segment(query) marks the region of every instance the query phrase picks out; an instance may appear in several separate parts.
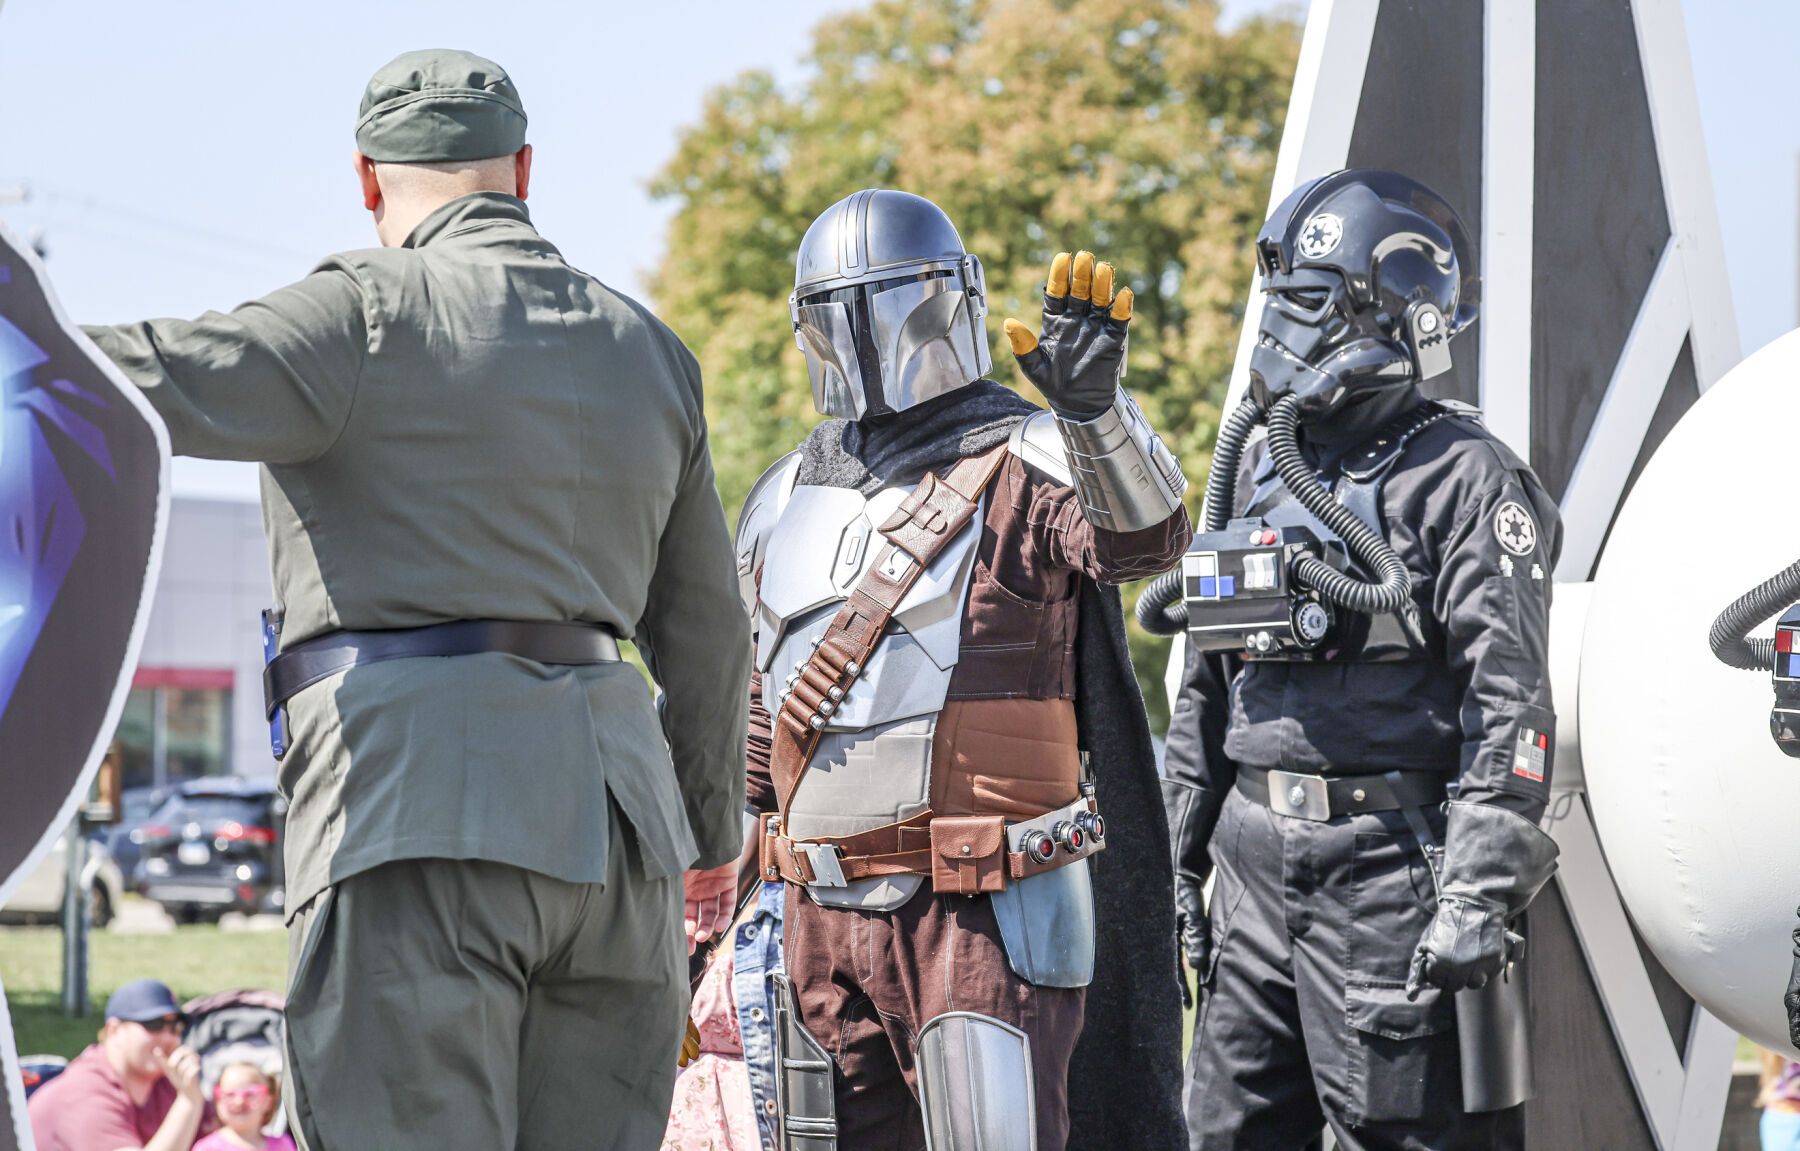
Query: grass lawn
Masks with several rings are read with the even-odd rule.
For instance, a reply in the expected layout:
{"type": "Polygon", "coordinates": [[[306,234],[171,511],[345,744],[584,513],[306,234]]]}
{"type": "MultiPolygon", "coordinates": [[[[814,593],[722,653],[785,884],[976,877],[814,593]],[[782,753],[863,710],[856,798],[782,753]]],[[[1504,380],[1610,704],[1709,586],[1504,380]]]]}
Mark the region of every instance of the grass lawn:
{"type": "Polygon", "coordinates": [[[282,990],[285,986],[286,944],[283,931],[223,932],[214,926],[187,926],[162,935],[93,932],[89,945],[92,1012],[84,1019],[65,1019],[60,1006],[62,939],[56,927],[0,928],[0,974],[21,1054],[52,1053],[72,1058],[96,1037],[107,997],[119,986],[136,978],[153,977],[168,983],[180,1001],[220,991],[247,988],[282,990]]]}

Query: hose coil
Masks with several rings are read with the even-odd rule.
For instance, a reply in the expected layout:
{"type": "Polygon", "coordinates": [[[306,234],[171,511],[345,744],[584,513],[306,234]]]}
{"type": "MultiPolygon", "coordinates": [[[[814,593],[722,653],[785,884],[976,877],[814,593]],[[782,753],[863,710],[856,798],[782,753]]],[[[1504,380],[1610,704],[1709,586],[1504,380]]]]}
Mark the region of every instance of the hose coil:
{"type": "MultiPolygon", "coordinates": [[[[1411,578],[1404,564],[1383,537],[1337,500],[1318,480],[1300,452],[1298,441],[1298,399],[1290,394],[1266,409],[1247,397],[1223,424],[1216,444],[1205,497],[1203,531],[1223,531],[1233,515],[1238,465],[1252,429],[1259,423],[1267,421],[1269,457],[1292,495],[1344,543],[1352,555],[1378,578],[1373,583],[1337,570],[1319,558],[1303,557],[1294,564],[1295,580],[1337,606],[1367,614],[1391,613],[1410,608],[1411,578]]],[[[1186,628],[1187,614],[1180,567],[1155,579],[1141,594],[1134,613],[1140,625],[1153,635],[1172,635],[1186,628]]]]}
{"type": "Polygon", "coordinates": [[[1352,555],[1379,578],[1371,583],[1337,570],[1320,559],[1306,556],[1295,563],[1295,580],[1337,605],[1356,612],[1378,614],[1398,611],[1411,600],[1410,572],[1385,540],[1319,483],[1298,447],[1298,398],[1290,395],[1277,402],[1267,415],[1269,456],[1287,487],[1303,506],[1344,542],[1352,555]]]}
{"type": "Polygon", "coordinates": [[[1747,638],[1751,629],[1800,600],[1800,562],[1796,562],[1739,598],[1718,615],[1710,629],[1709,644],[1715,656],[1729,666],[1745,670],[1768,671],[1773,670],[1775,653],[1774,640],[1767,638],[1747,638]]]}

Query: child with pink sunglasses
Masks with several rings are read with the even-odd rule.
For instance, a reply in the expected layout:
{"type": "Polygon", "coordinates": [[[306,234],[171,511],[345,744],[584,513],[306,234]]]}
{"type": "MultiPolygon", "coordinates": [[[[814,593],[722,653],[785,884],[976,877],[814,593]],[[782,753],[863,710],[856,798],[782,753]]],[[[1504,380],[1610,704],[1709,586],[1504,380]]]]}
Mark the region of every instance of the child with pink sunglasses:
{"type": "Polygon", "coordinates": [[[278,1081],[273,1076],[252,1063],[233,1063],[223,1070],[214,1091],[214,1105],[220,1128],[195,1144],[192,1151],[296,1151],[296,1145],[289,1135],[264,1136],[263,1130],[273,1119],[280,1106],[278,1081]]]}

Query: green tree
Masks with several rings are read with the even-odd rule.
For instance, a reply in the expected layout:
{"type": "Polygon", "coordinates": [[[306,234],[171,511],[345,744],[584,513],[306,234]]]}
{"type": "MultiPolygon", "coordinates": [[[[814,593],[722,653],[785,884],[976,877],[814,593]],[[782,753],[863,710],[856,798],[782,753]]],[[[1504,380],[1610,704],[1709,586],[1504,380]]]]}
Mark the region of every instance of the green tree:
{"type": "MultiPolygon", "coordinates": [[[[944,208],[988,271],[994,377],[1040,399],[1017,371],[998,325],[1009,314],[1035,324],[1045,268],[1055,251],[1087,247],[1112,262],[1137,296],[1127,383],[1189,471],[1196,505],[1218,421],[1252,266],[1251,241],[1263,217],[1299,42],[1299,27],[1289,18],[1256,18],[1225,31],[1213,0],[878,0],[868,8],[828,20],[815,30],[807,82],[786,92],[765,72],[749,72],[715,90],[651,189],[676,204],[665,253],[648,284],[661,314],[696,352],[705,374],[713,451],[725,508],[734,513],[756,477],[818,420],[786,309],[799,239],[818,212],[859,187],[897,187],[926,196],[944,208]]],[[[1133,628],[1134,651],[1155,719],[1167,715],[1159,679],[1168,647],[1133,628]]]]}

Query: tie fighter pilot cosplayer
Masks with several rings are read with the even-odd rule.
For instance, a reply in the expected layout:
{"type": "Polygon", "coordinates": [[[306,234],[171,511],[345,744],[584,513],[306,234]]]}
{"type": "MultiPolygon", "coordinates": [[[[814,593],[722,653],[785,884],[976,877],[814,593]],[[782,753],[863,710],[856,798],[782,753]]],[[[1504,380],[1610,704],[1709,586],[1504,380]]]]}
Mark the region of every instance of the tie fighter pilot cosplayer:
{"type": "Polygon", "coordinates": [[[1189,632],[1185,682],[1174,709],[1165,760],[1185,953],[1200,977],[1201,997],[1189,1067],[1188,1114],[1193,1149],[1284,1149],[1305,1146],[1329,1122],[1342,1148],[1490,1148],[1516,1132],[1529,1084],[1521,983],[1511,972],[1519,914],[1553,872],[1556,846],[1537,826],[1547,798],[1554,724],[1547,670],[1547,615],[1560,530],[1556,509],[1529,467],[1484,429],[1471,407],[1426,399],[1418,385],[1450,368],[1452,339],[1475,319],[1477,285],[1466,234],[1448,204],[1415,182],[1390,172],[1351,169],[1305,184],[1278,207],[1256,241],[1265,302],[1247,395],[1221,429],[1200,530],[1182,566],[1140,599],[1139,618],[1189,632]],[[1209,870],[1216,876],[1208,913],[1200,894],[1209,870]],[[1246,443],[1259,422],[1267,439],[1246,443]]]}
{"type": "Polygon", "coordinates": [[[776,1023],[784,1149],[1008,1151],[1111,1145],[1179,1147],[1179,1013],[1169,869],[1151,746],[1112,584],[1162,571],[1179,558],[1190,537],[1180,468],[1120,386],[1131,297],[1091,255],[1058,256],[1047,291],[1042,339],[1007,321],[1021,367],[1052,403],[1048,413],[989,380],[984,272],[940,208],[906,192],[867,189],[825,210],[802,239],[790,312],[819,410],[831,416],[755,484],[738,525],[739,570],[757,638],[751,689],[750,798],[762,814],[762,874],[787,881],[785,966],[776,1023]]]}

